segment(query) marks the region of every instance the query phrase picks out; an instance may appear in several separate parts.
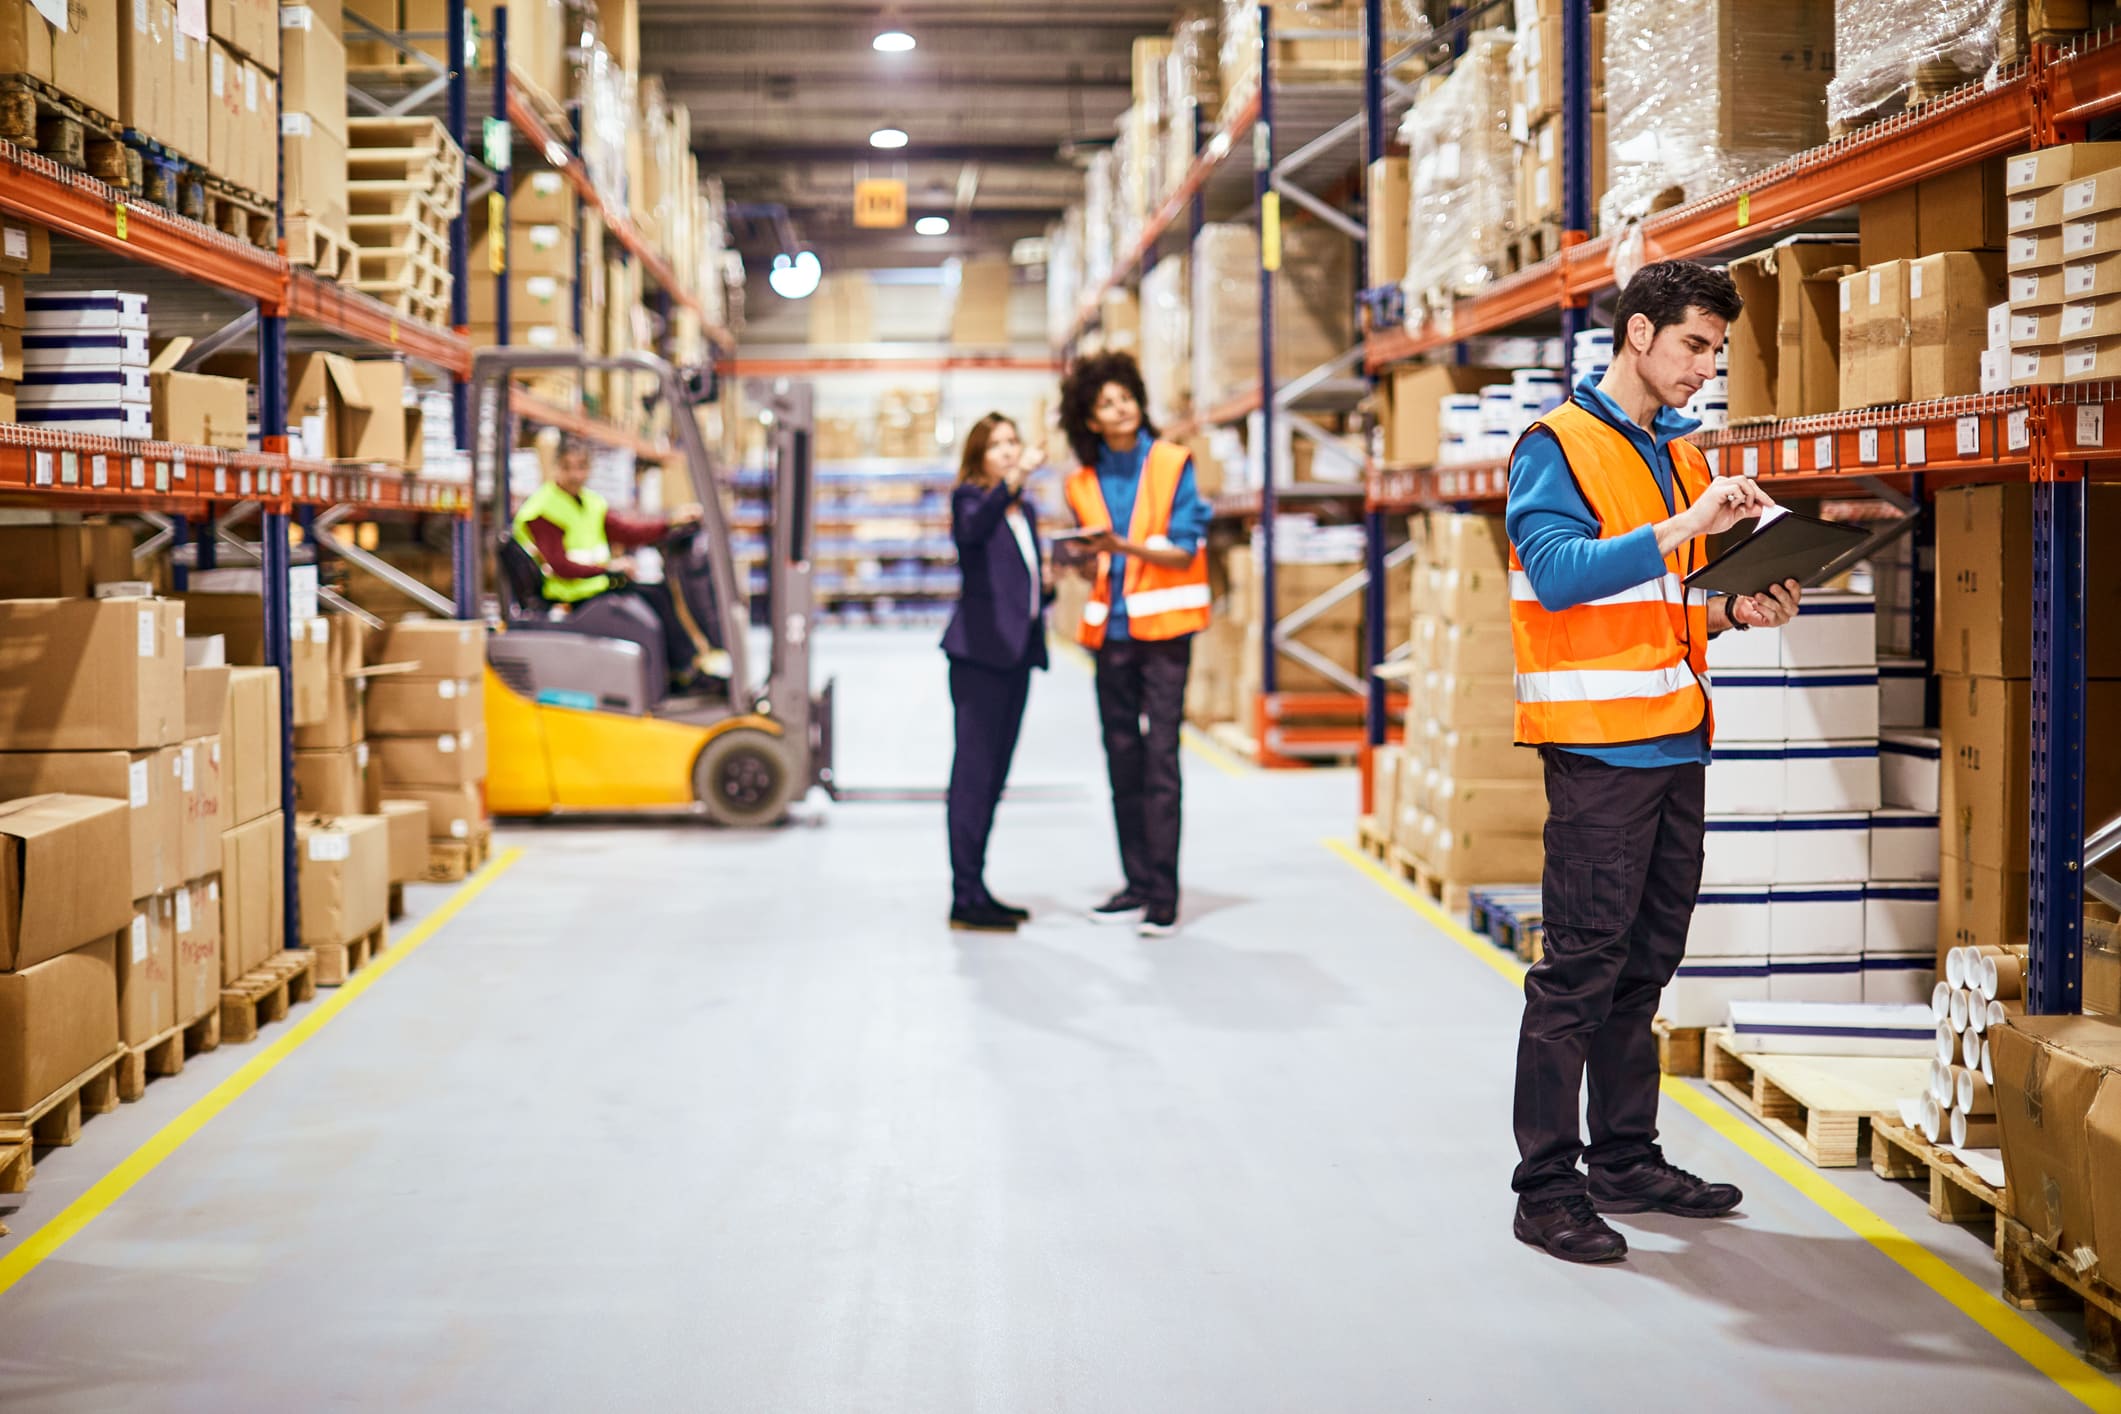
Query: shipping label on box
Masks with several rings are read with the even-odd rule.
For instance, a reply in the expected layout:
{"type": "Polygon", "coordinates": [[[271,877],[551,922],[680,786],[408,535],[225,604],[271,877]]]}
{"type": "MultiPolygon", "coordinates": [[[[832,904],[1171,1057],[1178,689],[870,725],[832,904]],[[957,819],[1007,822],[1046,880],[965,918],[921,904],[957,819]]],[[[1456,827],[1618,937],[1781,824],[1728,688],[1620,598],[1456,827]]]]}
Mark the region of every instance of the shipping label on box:
{"type": "Polygon", "coordinates": [[[355,815],[320,821],[297,821],[301,934],[304,945],[344,944],[360,939],[384,923],[388,912],[390,857],[388,823],[381,816],[355,815]]]}
{"type": "Polygon", "coordinates": [[[175,896],[175,985],[176,1025],[189,1025],[218,1007],[222,976],[221,945],[221,878],[218,872],[187,884],[175,896]]]}
{"type": "Polygon", "coordinates": [[[128,1046],[140,1046],[174,1026],[176,1013],[176,978],[174,902],[169,894],[136,902],[128,930],[120,936],[116,956],[117,991],[121,1041],[128,1046]]]}

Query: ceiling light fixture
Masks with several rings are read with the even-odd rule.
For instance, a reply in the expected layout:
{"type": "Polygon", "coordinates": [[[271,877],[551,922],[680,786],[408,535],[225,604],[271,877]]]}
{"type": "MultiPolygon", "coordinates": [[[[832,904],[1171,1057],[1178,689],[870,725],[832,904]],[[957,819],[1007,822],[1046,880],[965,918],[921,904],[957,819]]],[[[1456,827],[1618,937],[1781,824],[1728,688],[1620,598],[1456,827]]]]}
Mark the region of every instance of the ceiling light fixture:
{"type": "Polygon", "coordinates": [[[916,49],[916,39],[902,30],[885,30],[876,35],[872,42],[874,50],[884,53],[905,53],[916,49]]]}
{"type": "Polygon", "coordinates": [[[951,224],[948,218],[940,215],[931,215],[919,218],[914,225],[915,232],[922,236],[941,236],[949,233],[951,224]]]}
{"type": "Polygon", "coordinates": [[[768,277],[769,285],[776,294],[787,300],[801,300],[814,293],[820,282],[822,273],[820,261],[813,251],[804,250],[792,255],[782,253],[775,256],[768,277]]]}
{"type": "Polygon", "coordinates": [[[873,131],[869,138],[870,146],[879,149],[898,149],[907,146],[909,139],[907,134],[902,130],[890,127],[885,127],[873,131]]]}

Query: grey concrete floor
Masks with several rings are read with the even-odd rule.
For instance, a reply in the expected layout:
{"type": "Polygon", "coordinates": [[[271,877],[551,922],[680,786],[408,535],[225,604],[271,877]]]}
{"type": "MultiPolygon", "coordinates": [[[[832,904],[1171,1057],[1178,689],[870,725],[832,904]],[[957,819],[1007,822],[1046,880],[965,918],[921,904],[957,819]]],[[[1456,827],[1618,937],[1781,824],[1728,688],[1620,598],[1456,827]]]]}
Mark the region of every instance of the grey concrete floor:
{"type": "MultiPolygon", "coordinates": [[[[251,1409],[864,1411],[1582,1409],[2061,1408],[2072,1401],[1966,1317],[1691,1115],[1666,1106],[1673,1159],[1748,1188],[1738,1221],[1624,1220],[1636,1254],[1625,1267],[1589,1270],[1554,1263],[1510,1238],[1508,1103],[1517,998],[1509,985],[1320,843],[1351,827],[1352,775],[1228,773],[1197,752],[1187,758],[1186,928],[1154,944],[1080,916],[1117,881],[1087,673],[1065,662],[1037,683],[1015,778],[1031,798],[1004,805],[989,883],[1040,916],[1015,939],[949,933],[941,809],[921,804],[810,805],[797,826],[751,837],[666,825],[576,825],[504,831],[523,858],[465,911],[0,1298],[0,1405],[9,1410],[251,1409]]],[[[822,659],[841,680],[843,778],[856,785],[940,785],[948,769],[949,723],[941,660],[926,632],[827,634],[822,659]]],[[[18,1243],[259,1049],[207,1056],[44,1159],[30,1193],[0,1201],[18,1243]]],[[[1930,1222],[1916,1196],[1861,1171],[1834,1181],[1985,1286],[1996,1276],[1977,1235],[1930,1222]]],[[[2073,1348],[2069,1324],[2031,1318],[2073,1348]]]]}

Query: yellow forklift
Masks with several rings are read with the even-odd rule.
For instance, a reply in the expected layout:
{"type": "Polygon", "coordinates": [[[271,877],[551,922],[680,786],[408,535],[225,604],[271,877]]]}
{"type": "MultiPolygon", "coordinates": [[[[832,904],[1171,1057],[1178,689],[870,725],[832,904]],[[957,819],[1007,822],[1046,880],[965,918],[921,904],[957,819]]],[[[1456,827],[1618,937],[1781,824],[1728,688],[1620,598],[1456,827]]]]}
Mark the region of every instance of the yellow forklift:
{"type": "Polygon", "coordinates": [[[769,660],[761,680],[752,679],[747,600],[738,584],[726,512],[684,382],[660,357],[506,347],[481,350],[474,359],[474,479],[480,543],[493,547],[499,630],[488,638],[485,711],[489,742],[488,804],[494,816],[534,817],[568,813],[698,812],[721,824],[751,828],[776,823],[814,786],[832,790],[832,688],[811,692],[812,411],[809,385],[778,382],[756,390],[771,431],[771,516],[768,587],[769,660]],[[702,519],[659,546],[672,592],[715,649],[718,690],[678,696],[667,691],[662,627],[651,610],[628,596],[601,596],[573,606],[546,603],[539,565],[511,534],[509,383],[520,372],[600,369],[647,374],[656,378],[702,519]]]}

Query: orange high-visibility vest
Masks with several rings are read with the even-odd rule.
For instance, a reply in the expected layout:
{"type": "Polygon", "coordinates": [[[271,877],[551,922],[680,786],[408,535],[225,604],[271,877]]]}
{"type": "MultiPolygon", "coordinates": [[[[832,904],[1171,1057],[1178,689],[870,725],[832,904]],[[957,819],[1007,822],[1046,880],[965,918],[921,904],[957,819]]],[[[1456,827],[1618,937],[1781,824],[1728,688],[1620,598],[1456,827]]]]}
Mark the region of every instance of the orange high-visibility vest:
{"type": "MultiPolygon", "coordinates": [[[[1123,588],[1130,636],[1144,641],[1165,640],[1204,630],[1209,625],[1211,597],[1205,544],[1185,568],[1171,569],[1150,564],[1137,556],[1126,557],[1123,588]]],[[[1156,439],[1145,457],[1126,539],[1155,548],[1169,548],[1168,533],[1178,485],[1190,454],[1184,446],[1156,439]]],[[[1079,467],[1065,483],[1066,500],[1084,529],[1111,530],[1112,523],[1095,468],[1079,467]]],[[[1077,632],[1078,643],[1093,650],[1102,646],[1112,601],[1108,556],[1100,556],[1093,590],[1077,632]]]]}
{"type": "MultiPolygon", "coordinates": [[[[1697,536],[1666,556],[1664,575],[1600,599],[1552,612],[1540,605],[1513,542],[1510,555],[1511,609],[1516,675],[1515,737],[1520,744],[1616,745],[1678,735],[1714,723],[1705,657],[1708,637],[1706,593],[1684,589],[1684,576],[1708,561],[1704,540],[1697,536]]],[[[1570,402],[1538,419],[1557,439],[1577,486],[1600,525],[1600,539],[1617,539],[1686,507],[1707,491],[1712,477],[1703,454],[1686,440],[1671,440],[1677,506],[1668,509],[1652,472],[1627,436],[1587,409],[1570,402]]]]}

